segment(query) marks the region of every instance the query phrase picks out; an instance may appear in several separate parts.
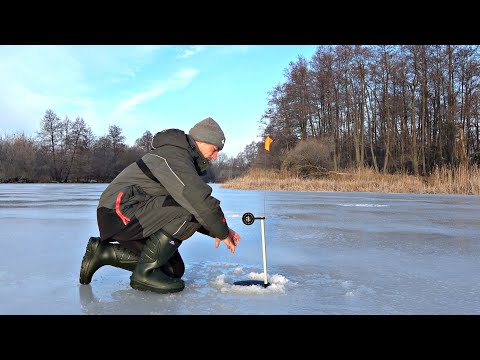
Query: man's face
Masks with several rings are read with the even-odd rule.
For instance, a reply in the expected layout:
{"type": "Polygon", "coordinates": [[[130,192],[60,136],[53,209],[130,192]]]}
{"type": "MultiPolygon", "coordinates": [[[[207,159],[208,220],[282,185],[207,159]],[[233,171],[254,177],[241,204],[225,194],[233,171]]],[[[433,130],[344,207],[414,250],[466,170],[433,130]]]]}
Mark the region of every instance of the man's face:
{"type": "Polygon", "coordinates": [[[197,141],[197,145],[199,149],[202,154],[208,161],[215,160],[217,159],[219,151],[218,147],[215,145],[197,141]]]}

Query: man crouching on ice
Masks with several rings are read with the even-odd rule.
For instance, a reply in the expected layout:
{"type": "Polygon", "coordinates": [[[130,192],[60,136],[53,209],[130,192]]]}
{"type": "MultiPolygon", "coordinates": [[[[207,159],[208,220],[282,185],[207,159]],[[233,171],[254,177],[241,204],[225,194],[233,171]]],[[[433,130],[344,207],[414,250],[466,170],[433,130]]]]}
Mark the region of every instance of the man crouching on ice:
{"type": "Polygon", "coordinates": [[[100,236],[89,239],[81,265],[79,280],[81,284],[89,284],[94,273],[102,266],[109,265],[131,271],[130,284],[132,288],[160,293],[178,292],[184,290],[185,284],[181,278],[186,270],[178,249],[182,242],[198,231],[215,239],[216,248],[222,241],[233,254],[241,237],[228,226],[219,200],[211,196],[212,189],[203,179],[210,161],[216,160],[225,143],[224,133],[216,121],[209,117],[195,124],[188,133],[178,129],[168,129],[157,133],[152,140],[151,151],[124,169],[107,187],[101,195],[97,209],[97,220],[100,236]]]}

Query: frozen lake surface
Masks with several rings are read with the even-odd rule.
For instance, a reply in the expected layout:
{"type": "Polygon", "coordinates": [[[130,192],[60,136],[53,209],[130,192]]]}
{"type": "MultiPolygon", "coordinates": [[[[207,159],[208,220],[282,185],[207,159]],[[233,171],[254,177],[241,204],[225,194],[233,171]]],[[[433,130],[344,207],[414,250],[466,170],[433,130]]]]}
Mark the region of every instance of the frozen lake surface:
{"type": "Polygon", "coordinates": [[[261,314],[480,314],[480,196],[360,193],[248,191],[225,189],[213,184],[213,195],[220,200],[229,225],[243,237],[233,255],[222,245],[216,249],[212,238],[197,234],[185,241],[179,249],[186,264],[185,290],[175,294],[158,294],[133,290],[129,284],[130,272],[109,266],[102,267],[94,276],[90,285],[80,285],[78,281],[80,265],[88,238],[97,235],[96,208],[99,196],[107,184],[0,184],[0,314],[169,314],[174,315],[261,314]],[[265,218],[267,273],[271,286],[236,286],[233,282],[252,279],[264,280],[260,219],[249,226],[243,224],[242,216],[246,211],[265,218]]]}

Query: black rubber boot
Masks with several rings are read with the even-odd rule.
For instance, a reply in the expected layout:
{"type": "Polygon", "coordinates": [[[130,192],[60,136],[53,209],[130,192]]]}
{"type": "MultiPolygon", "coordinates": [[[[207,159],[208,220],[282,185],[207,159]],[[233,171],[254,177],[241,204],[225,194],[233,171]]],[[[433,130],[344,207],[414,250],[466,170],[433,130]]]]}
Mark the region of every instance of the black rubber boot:
{"type": "Polygon", "coordinates": [[[166,264],[170,258],[174,255],[181,243],[181,241],[167,235],[160,230],[150,236],[145,245],[140,257],[140,259],[130,278],[130,284],[132,288],[143,291],[152,291],[158,293],[169,293],[182,291],[185,286],[184,281],[179,278],[171,277],[167,275],[162,271],[161,267],[166,264]]]}
{"type": "Polygon", "coordinates": [[[183,260],[178,250],[177,250],[168,261],[168,262],[160,267],[161,270],[167,275],[171,277],[177,278],[181,278],[185,272],[185,268],[183,260]]]}
{"type": "Polygon", "coordinates": [[[101,267],[105,265],[109,265],[131,271],[133,271],[140,257],[140,256],[118,244],[114,244],[100,241],[100,238],[96,237],[91,237],[87,244],[86,251],[81,264],[79,280],[80,284],[88,284],[91,282],[93,274],[101,267]]]}

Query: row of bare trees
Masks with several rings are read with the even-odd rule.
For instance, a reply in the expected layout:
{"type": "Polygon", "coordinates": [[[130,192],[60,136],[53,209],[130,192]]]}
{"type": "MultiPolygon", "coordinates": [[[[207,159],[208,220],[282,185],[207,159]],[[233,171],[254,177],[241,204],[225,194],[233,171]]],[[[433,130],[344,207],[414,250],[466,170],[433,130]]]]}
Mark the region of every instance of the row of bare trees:
{"type": "Polygon", "coordinates": [[[126,166],[145,153],[145,138],[151,139],[152,134],[147,132],[130,147],[124,143],[125,139],[120,128],[114,124],[110,126],[107,134],[98,138],[94,134],[83,118],[78,117],[73,121],[67,116],[62,120],[51,110],[47,110],[41,121],[40,128],[35,137],[29,137],[23,134],[19,134],[0,137],[0,182],[109,182],[126,166]]]}
{"type": "MultiPolygon", "coordinates": [[[[130,146],[125,143],[125,138],[120,127],[113,125],[109,126],[108,133],[97,138],[82,117],[78,117],[73,121],[67,116],[63,119],[59,118],[50,108],[41,120],[40,129],[33,138],[22,134],[0,136],[0,182],[109,182],[124,168],[142,156],[150,150],[153,134],[148,130],[130,146]]],[[[249,161],[245,160],[243,152],[235,158],[230,158],[223,153],[220,160],[209,172],[205,178],[209,181],[222,181],[233,174],[237,176],[246,168],[249,161]]]]}
{"type": "Polygon", "coordinates": [[[338,46],[319,46],[309,62],[302,56],[291,62],[285,72],[286,81],[274,87],[270,93],[268,107],[260,121],[264,128],[262,135],[274,138],[270,152],[272,165],[280,168],[289,152],[301,142],[314,139],[331,145],[330,153],[333,170],[370,166],[378,172],[390,173],[399,171],[428,176],[435,167],[454,166],[461,164],[480,164],[480,55],[478,46],[447,45],[354,46],[342,45],[338,46]]]}

